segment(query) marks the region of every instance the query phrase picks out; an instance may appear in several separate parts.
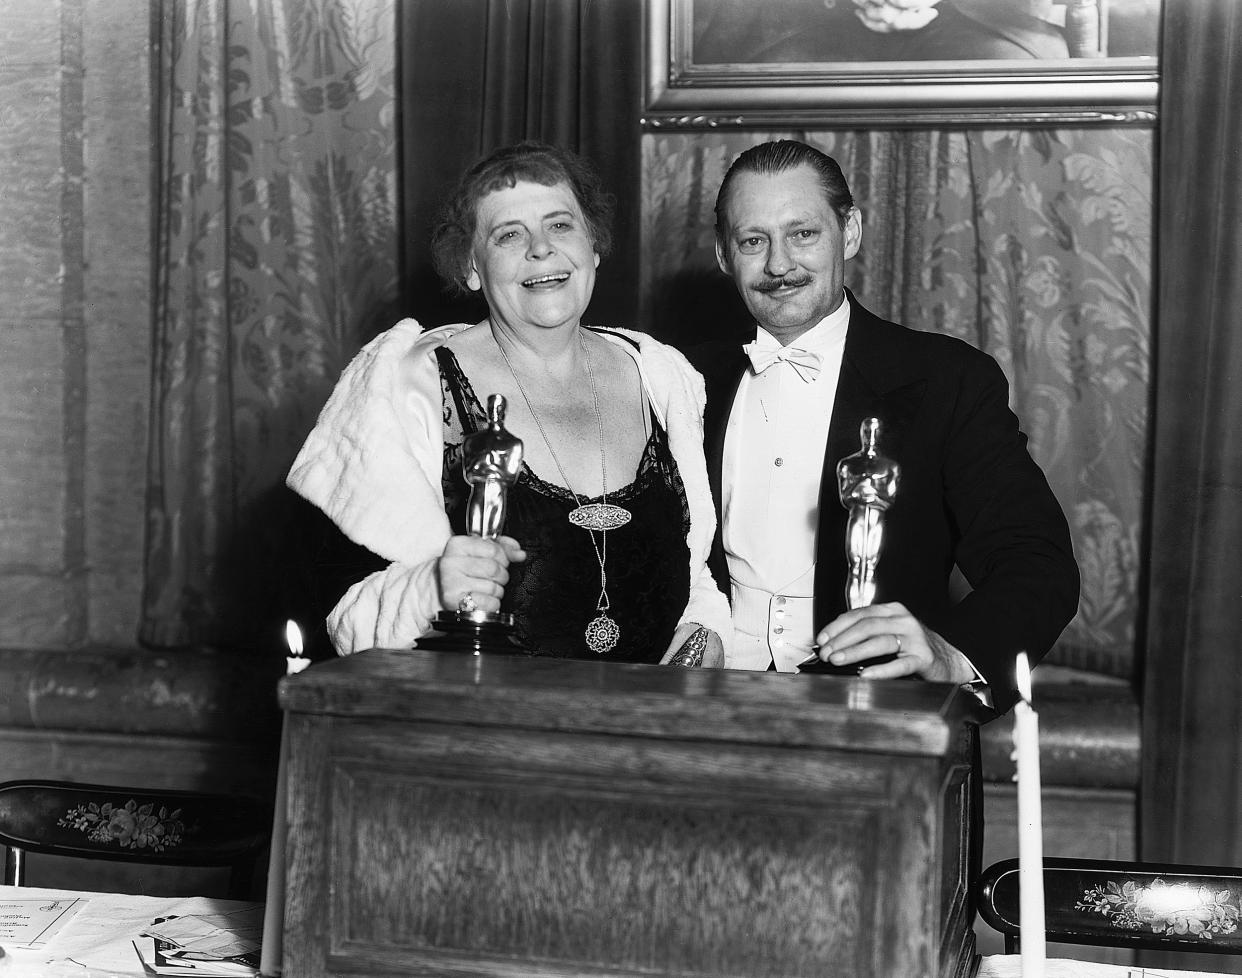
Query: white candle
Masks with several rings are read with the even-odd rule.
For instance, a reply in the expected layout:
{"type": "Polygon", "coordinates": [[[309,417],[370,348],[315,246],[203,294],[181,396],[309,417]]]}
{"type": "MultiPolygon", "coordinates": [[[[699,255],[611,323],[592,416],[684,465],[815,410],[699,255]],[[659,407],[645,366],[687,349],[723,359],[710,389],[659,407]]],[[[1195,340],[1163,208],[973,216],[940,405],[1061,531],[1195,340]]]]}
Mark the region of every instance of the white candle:
{"type": "Polygon", "coordinates": [[[1031,703],[1032,695],[1031,675],[1027,654],[1023,652],[1017,655],[1016,683],[1020,698],[1014,709],[1013,739],[1015,750],[1019,830],[1020,938],[1022,978],[1043,978],[1045,971],[1045,915],[1043,881],[1041,787],[1039,753],[1038,716],[1031,703]]]}
{"type": "MultiPolygon", "coordinates": [[[[286,774],[287,755],[286,724],[282,719],[282,732],[278,765],[272,836],[265,904],[265,913],[260,956],[260,973],[264,976],[278,976],[282,974],[283,938],[283,918],[285,899],[285,844],[287,836],[286,803],[287,799],[286,774]]],[[[294,675],[309,666],[311,660],[302,656],[304,645],[302,634],[296,622],[289,620],[286,624],[286,643],[290,652],[286,662],[286,675],[294,675]]]]}

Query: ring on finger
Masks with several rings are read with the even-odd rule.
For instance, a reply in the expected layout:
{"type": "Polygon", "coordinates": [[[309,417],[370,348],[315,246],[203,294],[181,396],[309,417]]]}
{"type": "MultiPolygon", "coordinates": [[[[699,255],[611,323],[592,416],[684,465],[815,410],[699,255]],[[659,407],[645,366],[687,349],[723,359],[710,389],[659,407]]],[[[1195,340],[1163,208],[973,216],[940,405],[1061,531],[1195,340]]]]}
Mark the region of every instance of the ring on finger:
{"type": "Polygon", "coordinates": [[[896,647],[895,654],[900,655],[902,648],[902,639],[900,634],[894,634],[893,636],[896,642],[896,647]]]}
{"type": "Polygon", "coordinates": [[[478,608],[472,593],[467,591],[458,603],[458,611],[468,614],[476,612],[478,608]]]}

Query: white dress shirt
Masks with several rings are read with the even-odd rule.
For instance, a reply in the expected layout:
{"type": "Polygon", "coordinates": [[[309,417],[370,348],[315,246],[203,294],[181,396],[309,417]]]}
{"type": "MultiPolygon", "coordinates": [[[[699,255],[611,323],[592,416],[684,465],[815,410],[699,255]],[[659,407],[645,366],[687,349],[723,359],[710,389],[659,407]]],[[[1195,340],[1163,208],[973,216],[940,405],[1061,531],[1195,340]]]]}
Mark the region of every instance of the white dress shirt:
{"type": "MultiPolygon", "coordinates": [[[[749,367],[740,382],[727,423],[723,455],[722,504],[722,536],[731,582],[736,644],[728,663],[732,668],[767,669],[774,662],[777,670],[791,672],[809,652],[815,636],[812,611],[819,495],[828,433],[851,309],[846,301],[839,308],[791,343],[787,349],[808,351],[823,358],[817,376],[805,380],[806,371],[794,363],[778,360],[759,373],[749,367]]],[[[776,351],[782,345],[762,327],[757,329],[756,348],[776,351]]]]}

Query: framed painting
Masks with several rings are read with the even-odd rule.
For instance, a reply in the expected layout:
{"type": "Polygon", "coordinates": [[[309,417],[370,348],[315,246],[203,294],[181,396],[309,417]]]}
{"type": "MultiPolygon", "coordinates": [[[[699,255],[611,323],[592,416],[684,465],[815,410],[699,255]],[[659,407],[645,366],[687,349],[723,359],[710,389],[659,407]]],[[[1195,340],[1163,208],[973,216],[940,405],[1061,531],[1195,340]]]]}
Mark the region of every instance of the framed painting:
{"type": "Polygon", "coordinates": [[[647,0],[644,125],[650,129],[918,126],[1109,125],[1154,123],[1157,97],[1160,0],[647,0]]]}

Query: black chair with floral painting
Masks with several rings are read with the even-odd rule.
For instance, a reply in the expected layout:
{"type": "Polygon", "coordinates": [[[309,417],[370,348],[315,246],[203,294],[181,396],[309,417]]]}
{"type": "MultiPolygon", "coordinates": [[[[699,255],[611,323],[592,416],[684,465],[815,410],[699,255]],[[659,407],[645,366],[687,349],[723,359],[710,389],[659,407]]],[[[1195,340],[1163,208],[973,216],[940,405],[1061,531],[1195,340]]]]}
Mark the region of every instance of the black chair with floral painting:
{"type": "Polygon", "coordinates": [[[251,797],[176,790],[135,788],[54,781],[28,780],[0,783],[0,845],[5,846],[4,885],[26,886],[26,853],[76,858],[187,867],[218,867],[229,869],[228,896],[239,900],[252,896],[257,868],[271,836],[271,807],[251,797]]]}
{"type": "MultiPolygon", "coordinates": [[[[1046,938],[1047,942],[1153,950],[1242,954],[1242,869],[1138,862],[1059,858],[1044,858],[1043,869],[1046,938]]],[[[1010,858],[992,865],[980,877],[976,889],[979,917],[1005,936],[1006,953],[1016,953],[1021,937],[1019,905],[1019,860],[1010,858]]]]}

